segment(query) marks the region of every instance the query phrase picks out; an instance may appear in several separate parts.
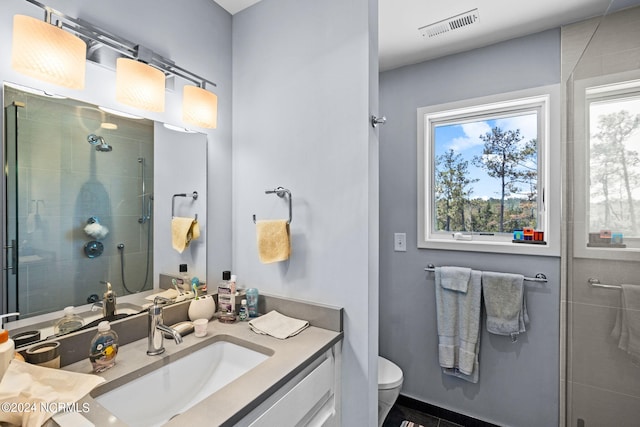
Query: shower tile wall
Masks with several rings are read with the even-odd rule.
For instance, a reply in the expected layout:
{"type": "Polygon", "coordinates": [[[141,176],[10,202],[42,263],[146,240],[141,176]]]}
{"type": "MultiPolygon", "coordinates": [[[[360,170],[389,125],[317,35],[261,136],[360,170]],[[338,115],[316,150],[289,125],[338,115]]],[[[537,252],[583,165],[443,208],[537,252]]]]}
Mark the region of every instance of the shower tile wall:
{"type": "MultiPolygon", "coordinates": [[[[588,283],[588,278],[598,278],[604,283],[620,284],[625,283],[638,284],[638,261],[629,261],[573,257],[573,222],[581,220],[581,212],[573,210],[583,208],[569,205],[568,221],[569,271],[566,296],[567,345],[566,386],[566,417],[568,426],[584,425],[589,426],[637,426],[640,402],[640,367],[634,364],[627,353],[618,348],[617,340],[611,335],[621,303],[620,291],[591,287],[588,283]]],[[[568,81],[571,73],[574,81],[638,70],[640,65],[640,8],[636,7],[598,19],[589,20],[563,28],[563,81],[568,81]]],[[[572,171],[574,147],[588,142],[568,139],[568,168],[572,171]]],[[[575,181],[581,178],[568,173],[567,188],[572,188],[575,181]]],[[[569,129],[576,125],[570,115],[567,121],[569,129]]],[[[569,204],[574,201],[569,197],[569,204]]],[[[576,111],[580,106],[575,104],[576,111]]]]}
{"type": "MultiPolygon", "coordinates": [[[[20,94],[16,98],[26,106],[19,109],[18,129],[19,219],[19,311],[29,316],[60,309],[66,306],[86,304],[89,294],[98,294],[101,298],[105,288],[99,281],[110,281],[118,295],[123,295],[120,255],[116,245],[125,244],[125,276],[128,289],[139,290],[145,279],[148,223],[143,225],[137,223],[141,213],[141,166],[137,158],[145,158],[146,194],[153,194],[153,123],[147,120],[133,120],[107,114],[90,105],[77,106],[71,102],[20,94]],[[101,242],[104,246],[103,255],[90,259],[84,252],[84,245],[93,239],[83,231],[88,219],[95,215],[110,232],[101,242]],[[114,149],[110,152],[98,152],[86,139],[92,133],[103,137],[114,149]],[[117,129],[101,129],[102,122],[117,124],[117,129]]],[[[150,277],[147,288],[153,285],[150,277]]]]}

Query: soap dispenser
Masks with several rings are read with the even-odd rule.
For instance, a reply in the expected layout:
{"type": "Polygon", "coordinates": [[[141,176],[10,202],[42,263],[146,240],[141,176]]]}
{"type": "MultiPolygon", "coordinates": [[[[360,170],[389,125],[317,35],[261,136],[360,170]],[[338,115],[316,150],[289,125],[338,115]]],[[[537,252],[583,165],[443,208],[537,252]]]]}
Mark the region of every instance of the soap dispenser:
{"type": "Polygon", "coordinates": [[[15,346],[14,341],[9,338],[8,331],[2,328],[2,319],[13,316],[17,316],[20,314],[16,312],[7,314],[0,315],[0,380],[1,380],[15,354],[15,346]]]}
{"type": "Polygon", "coordinates": [[[64,316],[54,324],[54,334],[59,335],[65,334],[71,332],[80,328],[84,325],[84,321],[81,317],[74,313],[74,306],[69,306],[64,308],[64,316]]]}
{"type": "Polygon", "coordinates": [[[107,286],[107,290],[103,297],[103,317],[107,318],[111,318],[115,316],[116,312],[116,293],[112,290],[112,286],[110,282],[100,281],[107,286]]]}

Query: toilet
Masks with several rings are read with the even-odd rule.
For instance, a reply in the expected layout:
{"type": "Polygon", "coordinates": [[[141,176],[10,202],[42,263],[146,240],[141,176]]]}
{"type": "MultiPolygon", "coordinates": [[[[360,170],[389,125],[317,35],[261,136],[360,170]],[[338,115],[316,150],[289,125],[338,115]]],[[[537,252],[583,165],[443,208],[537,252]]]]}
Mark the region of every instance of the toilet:
{"type": "Polygon", "coordinates": [[[378,358],[378,426],[381,427],[384,421],[399,395],[403,382],[403,372],[396,364],[380,356],[378,358]]]}

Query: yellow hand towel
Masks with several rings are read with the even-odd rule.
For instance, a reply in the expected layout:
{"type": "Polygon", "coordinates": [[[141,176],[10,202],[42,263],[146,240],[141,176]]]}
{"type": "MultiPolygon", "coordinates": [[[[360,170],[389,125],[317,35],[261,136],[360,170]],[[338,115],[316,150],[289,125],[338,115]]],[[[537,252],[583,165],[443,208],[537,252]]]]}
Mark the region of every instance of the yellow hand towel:
{"type": "Polygon", "coordinates": [[[191,241],[200,237],[200,233],[198,221],[192,218],[178,217],[173,217],[171,222],[172,242],[173,248],[181,254],[187,246],[188,247],[191,241]]]}
{"type": "Polygon", "coordinates": [[[260,220],[256,222],[257,242],[258,252],[260,261],[265,264],[287,260],[290,255],[289,225],[286,220],[260,220]]]}

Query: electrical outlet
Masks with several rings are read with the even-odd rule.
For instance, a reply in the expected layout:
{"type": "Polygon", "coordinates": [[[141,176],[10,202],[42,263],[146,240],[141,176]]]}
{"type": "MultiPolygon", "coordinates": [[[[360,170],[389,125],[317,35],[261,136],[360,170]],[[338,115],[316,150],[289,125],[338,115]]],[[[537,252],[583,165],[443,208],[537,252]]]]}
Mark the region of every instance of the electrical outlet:
{"type": "Polygon", "coordinates": [[[394,251],[406,251],[406,233],[394,233],[394,251]]]}

